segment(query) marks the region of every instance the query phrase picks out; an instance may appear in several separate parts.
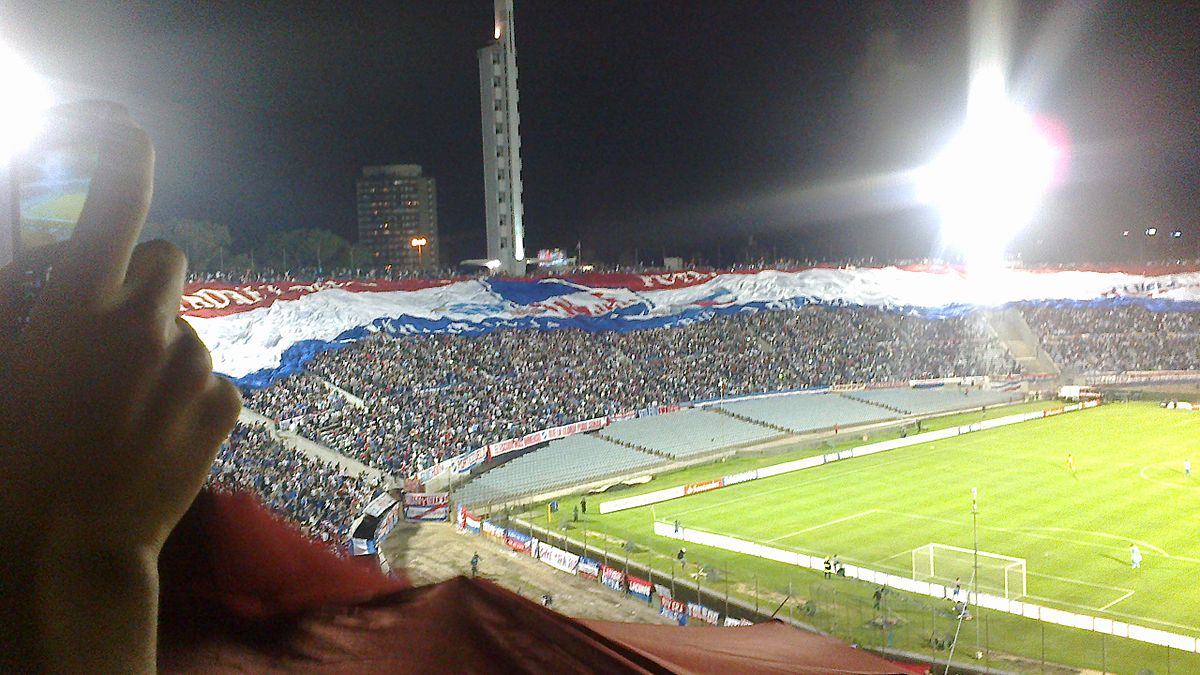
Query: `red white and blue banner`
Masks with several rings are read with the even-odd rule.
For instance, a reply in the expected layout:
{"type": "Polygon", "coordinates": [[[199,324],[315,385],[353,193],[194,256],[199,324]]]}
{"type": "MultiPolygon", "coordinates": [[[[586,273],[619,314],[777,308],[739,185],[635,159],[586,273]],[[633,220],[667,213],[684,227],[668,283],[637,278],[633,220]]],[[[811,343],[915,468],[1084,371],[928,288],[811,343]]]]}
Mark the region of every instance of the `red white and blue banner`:
{"type": "Polygon", "coordinates": [[[506,528],[490,521],[484,520],[481,524],[481,532],[485,535],[501,541],[506,541],[506,528]]]}
{"type": "Polygon", "coordinates": [[[481,519],[469,512],[466,507],[460,506],[457,513],[456,522],[458,528],[467,530],[475,534],[479,534],[481,530],[481,519]]]}
{"type": "Polygon", "coordinates": [[[727,272],[686,271],[657,274],[596,274],[564,278],[517,278],[379,281],[330,280],[321,282],[232,285],[210,282],[188,284],[179,309],[213,353],[214,369],[246,387],[261,387],[300,370],[317,352],[342,347],[378,331],[396,335],[437,333],[480,334],[503,328],[551,330],[625,331],[683,325],[731,313],[795,307],[807,304],[872,306],[936,317],[955,316],[976,307],[1021,302],[1084,304],[1138,303],[1160,311],[1200,308],[1200,272],[1169,268],[1143,270],[1136,273],[1112,270],[1003,270],[981,275],[946,266],[918,265],[880,268],[829,268],[727,272]]]}
{"type": "Polygon", "coordinates": [[[629,594],[644,601],[649,602],[651,598],[651,594],[653,587],[650,581],[628,574],[627,578],[629,590],[629,594]]]}
{"type": "Polygon", "coordinates": [[[686,625],[688,620],[687,604],[681,601],[670,598],[671,597],[660,596],[661,603],[660,614],[676,622],[680,625],[686,625]]]}
{"type": "Polygon", "coordinates": [[[404,517],[406,521],[413,522],[444,521],[448,520],[449,512],[449,492],[440,492],[438,493],[405,493],[403,499],[404,517]]]}
{"type": "Polygon", "coordinates": [[[597,560],[585,557],[581,557],[578,564],[578,575],[586,579],[593,580],[598,579],[600,575],[601,563],[597,560]]]}
{"type": "Polygon", "coordinates": [[[535,549],[537,540],[525,534],[515,530],[509,529],[505,529],[505,544],[515,551],[529,555],[536,555],[535,549]]]}
{"type": "Polygon", "coordinates": [[[600,567],[600,579],[603,584],[614,590],[621,592],[625,592],[624,582],[625,576],[622,570],[603,564],[600,567]]]}

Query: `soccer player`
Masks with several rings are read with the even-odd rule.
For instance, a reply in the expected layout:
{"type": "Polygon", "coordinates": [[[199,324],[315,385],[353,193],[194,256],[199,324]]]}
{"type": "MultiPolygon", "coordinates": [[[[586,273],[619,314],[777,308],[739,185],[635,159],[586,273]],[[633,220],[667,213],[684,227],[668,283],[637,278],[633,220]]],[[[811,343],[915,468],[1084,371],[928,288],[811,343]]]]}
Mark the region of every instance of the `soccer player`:
{"type": "Polygon", "coordinates": [[[1142,555],[1139,548],[1136,544],[1131,544],[1130,548],[1131,562],[1132,569],[1139,569],[1142,561],[1142,555]]]}
{"type": "Polygon", "coordinates": [[[1075,460],[1074,462],[1073,454],[1069,453],[1066,462],[1066,468],[1068,472],[1074,475],[1076,471],[1075,460]]]}
{"type": "Polygon", "coordinates": [[[1185,459],[1184,465],[1184,469],[1185,479],[1190,478],[1191,464],[1190,459],[1185,459]]]}

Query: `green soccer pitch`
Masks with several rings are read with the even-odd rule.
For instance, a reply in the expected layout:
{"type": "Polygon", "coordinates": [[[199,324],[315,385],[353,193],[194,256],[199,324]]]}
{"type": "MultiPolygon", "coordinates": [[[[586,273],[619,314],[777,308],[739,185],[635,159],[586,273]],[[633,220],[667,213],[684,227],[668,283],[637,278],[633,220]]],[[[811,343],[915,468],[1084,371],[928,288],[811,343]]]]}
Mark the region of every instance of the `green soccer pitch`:
{"type": "MultiPolygon", "coordinates": [[[[746,596],[751,575],[764,599],[783,600],[789,584],[797,597],[825,592],[821,573],[652,535],[654,519],[819,556],[837,554],[845,563],[912,577],[912,551],[932,542],[968,549],[974,548],[970,489],[978,488],[978,549],[1026,560],[1027,602],[1193,636],[1200,630],[1200,530],[1196,527],[1200,501],[1200,474],[1184,477],[1184,460],[1192,459],[1200,468],[1200,413],[1163,409],[1148,403],[1113,404],[836,463],[602,516],[594,511],[607,497],[593,496],[587,516],[569,527],[574,539],[586,528],[595,542],[604,539],[635,542],[635,556],[661,569],[682,544],[688,547],[689,561],[714,568],[735,579],[734,595],[746,596]],[[1130,544],[1137,544],[1143,555],[1142,569],[1131,569],[1130,544]],[[1074,455],[1075,472],[1067,470],[1067,454],[1074,455]]],[[[992,650],[1041,657],[1042,630],[1047,631],[1046,658],[1061,663],[1097,667],[1160,665],[1171,657],[1178,672],[1200,665],[1197,656],[1109,636],[1102,645],[1098,634],[1059,627],[1050,630],[1033,621],[988,611],[992,650]]],[[[681,474],[659,476],[639,492],[731,473],[719,463],[681,474]]],[[[835,580],[847,597],[870,592],[861,581],[835,580]]],[[[975,626],[964,627],[974,651],[975,626]]],[[[963,589],[969,588],[969,565],[962,574],[963,589]]]]}

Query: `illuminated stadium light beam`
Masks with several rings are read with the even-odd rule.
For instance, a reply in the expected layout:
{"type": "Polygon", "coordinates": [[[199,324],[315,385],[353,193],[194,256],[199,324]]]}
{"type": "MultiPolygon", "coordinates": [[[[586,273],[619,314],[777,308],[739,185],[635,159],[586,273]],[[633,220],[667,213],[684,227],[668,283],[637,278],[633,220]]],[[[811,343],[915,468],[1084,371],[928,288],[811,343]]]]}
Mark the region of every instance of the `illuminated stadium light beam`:
{"type": "Polygon", "coordinates": [[[936,208],[941,219],[943,243],[974,269],[994,268],[1002,265],[1008,244],[1030,222],[1055,178],[1063,158],[1063,152],[1047,129],[1041,127],[1035,117],[1008,99],[1006,83],[1008,28],[1004,3],[993,0],[976,0],[972,4],[971,69],[965,120],[961,130],[931,163],[915,172],[917,199],[936,208]]]}
{"type": "Polygon", "coordinates": [[[1032,219],[1053,181],[1061,152],[1048,135],[1039,130],[1033,117],[1010,103],[984,112],[970,119],[956,138],[928,165],[917,175],[918,198],[938,209],[946,245],[960,254],[968,264],[988,265],[1000,262],[1009,243],[1032,219]]]}
{"type": "Polygon", "coordinates": [[[5,161],[32,140],[38,129],[43,111],[53,103],[49,87],[43,79],[14,53],[0,45],[0,91],[5,92],[4,104],[0,106],[0,161],[5,161]]]}

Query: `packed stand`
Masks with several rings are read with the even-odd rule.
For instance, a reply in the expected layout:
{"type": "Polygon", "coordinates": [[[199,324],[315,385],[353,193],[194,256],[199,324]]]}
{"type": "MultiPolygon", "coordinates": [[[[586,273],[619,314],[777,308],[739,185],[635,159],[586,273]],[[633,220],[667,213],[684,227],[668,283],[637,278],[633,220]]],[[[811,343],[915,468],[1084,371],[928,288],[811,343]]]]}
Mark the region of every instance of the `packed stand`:
{"type": "Polygon", "coordinates": [[[382,489],[382,482],[365,477],[345,475],[337,464],[318,461],[299,451],[287,447],[274,438],[265,426],[238,423],[229,438],[223,443],[212,467],[208,482],[216,488],[234,491],[251,491],[278,514],[295,523],[312,538],[342,549],[348,540],[350,523],[382,489]]]}
{"type": "Polygon", "coordinates": [[[1106,307],[1075,307],[1040,305],[1025,305],[1022,312],[1031,329],[1038,335],[1042,346],[1062,369],[1082,373],[1106,373],[1153,370],[1200,370],[1200,312],[1155,312],[1138,305],[1125,305],[1106,307]]]}
{"type": "Polygon", "coordinates": [[[978,316],[931,320],[868,308],[808,306],[797,310],[745,313],[677,327],[620,333],[550,332],[505,330],[474,337],[448,335],[391,337],[377,336],[347,348],[321,353],[308,367],[308,375],[294,377],[247,396],[248,404],[278,420],[298,411],[309,411],[296,422],[298,432],[358,460],[403,476],[480,446],[558,425],[651,406],[847,382],[872,382],[1016,372],[1016,364],[978,316]],[[365,406],[340,405],[312,381],[315,375],[363,399],[365,406]]]}

